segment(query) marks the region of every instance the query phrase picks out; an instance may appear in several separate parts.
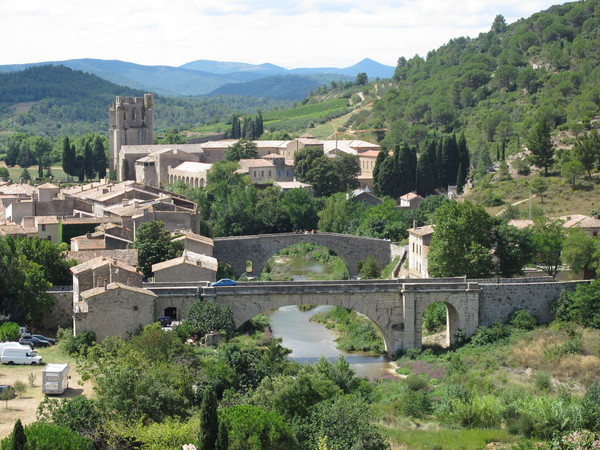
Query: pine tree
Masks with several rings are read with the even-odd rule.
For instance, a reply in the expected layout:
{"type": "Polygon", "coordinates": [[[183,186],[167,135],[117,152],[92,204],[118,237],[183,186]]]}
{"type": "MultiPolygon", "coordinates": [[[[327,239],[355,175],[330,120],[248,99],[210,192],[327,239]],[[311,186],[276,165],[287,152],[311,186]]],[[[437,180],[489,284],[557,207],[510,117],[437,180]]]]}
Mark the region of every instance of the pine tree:
{"type": "Polygon", "coordinates": [[[20,419],[17,419],[14,426],[12,436],[11,444],[10,446],[11,450],[24,450],[26,447],[27,439],[24,430],[23,426],[20,419]]]}
{"type": "Polygon", "coordinates": [[[217,401],[215,393],[213,389],[207,388],[204,392],[201,405],[200,415],[201,421],[199,439],[200,449],[205,450],[215,450],[219,431],[219,426],[217,408],[217,401]]]}
{"type": "Polygon", "coordinates": [[[554,147],[551,140],[550,131],[551,131],[547,121],[543,118],[538,121],[528,139],[529,149],[533,155],[530,156],[531,160],[536,166],[544,168],[544,172],[545,176],[548,176],[548,170],[554,161],[554,147]]]}

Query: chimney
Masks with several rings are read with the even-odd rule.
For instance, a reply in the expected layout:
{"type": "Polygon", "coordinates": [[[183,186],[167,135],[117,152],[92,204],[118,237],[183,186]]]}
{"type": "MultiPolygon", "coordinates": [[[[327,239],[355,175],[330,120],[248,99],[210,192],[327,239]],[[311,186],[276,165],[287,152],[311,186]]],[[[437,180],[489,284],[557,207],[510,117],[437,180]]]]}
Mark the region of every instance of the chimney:
{"type": "Polygon", "coordinates": [[[415,220],[413,220],[413,230],[416,230],[417,228],[417,221],[415,220]]]}

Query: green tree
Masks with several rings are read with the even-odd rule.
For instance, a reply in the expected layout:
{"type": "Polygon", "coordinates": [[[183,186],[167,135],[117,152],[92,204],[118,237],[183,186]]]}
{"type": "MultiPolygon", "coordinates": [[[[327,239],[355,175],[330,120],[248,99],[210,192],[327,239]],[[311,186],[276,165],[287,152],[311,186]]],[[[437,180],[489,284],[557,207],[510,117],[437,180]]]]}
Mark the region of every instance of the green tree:
{"type": "Polygon", "coordinates": [[[38,136],[32,136],[26,141],[32,153],[35,154],[38,164],[38,177],[43,179],[43,169],[45,161],[48,157],[52,149],[52,145],[50,141],[46,138],[38,136]]]}
{"type": "Polygon", "coordinates": [[[22,182],[27,182],[31,180],[31,176],[30,173],[27,168],[24,168],[20,176],[20,178],[24,181],[22,182]]]}
{"type": "Polygon", "coordinates": [[[360,273],[362,278],[369,279],[376,279],[381,277],[381,268],[375,259],[374,255],[368,255],[367,258],[361,268],[360,273]]]}
{"type": "Polygon", "coordinates": [[[0,167],[0,180],[3,181],[10,181],[10,174],[7,168],[5,167],[0,167]]]}
{"type": "Polygon", "coordinates": [[[16,322],[4,322],[0,327],[0,342],[13,341],[17,341],[21,336],[19,326],[16,322]]]}
{"type": "Polygon", "coordinates": [[[492,245],[492,233],[494,222],[481,206],[467,201],[461,203],[453,202],[448,202],[439,207],[434,216],[434,222],[435,226],[429,253],[429,271],[432,276],[439,277],[466,276],[470,278],[483,278],[488,277],[492,274],[493,268],[490,252],[492,245]]]}
{"type": "Polygon", "coordinates": [[[97,135],[93,138],[92,145],[93,171],[97,174],[99,179],[106,178],[107,160],[106,151],[103,139],[100,135],[97,135]]]}
{"type": "Polygon", "coordinates": [[[544,217],[539,217],[534,220],[534,224],[532,228],[532,238],[537,257],[537,261],[550,276],[556,276],[561,263],[562,247],[565,236],[561,221],[547,219],[544,217]]]}
{"type": "Polygon", "coordinates": [[[437,169],[436,144],[434,140],[430,140],[426,142],[425,147],[417,162],[416,177],[416,185],[418,194],[424,197],[433,194],[437,183],[437,169]]]}
{"type": "Polygon", "coordinates": [[[523,273],[523,267],[532,261],[534,254],[534,250],[531,231],[527,229],[522,230],[509,225],[501,225],[494,229],[494,239],[496,243],[495,254],[498,258],[498,274],[503,277],[509,278],[523,273]]]}
{"type": "Polygon", "coordinates": [[[355,221],[358,205],[342,193],[338,193],[326,198],[324,207],[319,213],[319,220],[318,224],[319,230],[328,232],[341,233],[346,233],[355,221]]]}
{"type": "Polygon", "coordinates": [[[137,229],[133,247],[138,249],[138,265],[144,277],[148,278],[152,276],[152,265],[175,258],[181,255],[183,248],[182,242],[173,241],[170,231],[165,229],[163,221],[151,221],[141,224],[137,229]]]}
{"type": "Polygon", "coordinates": [[[180,133],[178,129],[174,128],[168,130],[164,137],[159,139],[155,139],[157,144],[187,144],[188,142],[185,136],[180,133]]]}
{"type": "Polygon", "coordinates": [[[257,146],[252,141],[245,139],[241,139],[228,148],[228,149],[225,153],[225,160],[230,161],[238,161],[242,159],[255,159],[260,157],[257,151],[257,146]]]}
{"type": "Polygon", "coordinates": [[[261,450],[265,449],[280,450],[294,450],[298,444],[293,433],[280,415],[257,406],[247,405],[236,405],[220,411],[219,418],[227,425],[230,450],[261,450]]]}
{"type": "Polygon", "coordinates": [[[219,427],[219,420],[217,412],[217,399],[214,390],[211,388],[206,388],[203,394],[200,412],[200,418],[201,420],[199,438],[199,442],[201,450],[215,450],[215,447],[218,435],[219,427]]]}
{"type": "Polygon", "coordinates": [[[92,145],[90,141],[86,139],[85,141],[83,153],[84,163],[84,173],[85,177],[88,181],[94,178],[96,173],[94,167],[94,155],[92,145]]]}
{"type": "Polygon", "coordinates": [[[347,449],[358,448],[368,450],[384,450],[390,448],[384,438],[373,423],[369,420],[371,408],[362,398],[352,395],[342,395],[320,403],[313,408],[306,422],[299,426],[298,432],[299,440],[309,448],[316,448],[320,438],[325,438],[328,447],[338,449],[347,449]]]}
{"type": "Polygon", "coordinates": [[[359,86],[363,86],[367,84],[368,82],[368,77],[366,73],[362,72],[356,75],[355,84],[359,86]]]}
{"type": "Polygon", "coordinates": [[[588,175],[589,181],[593,180],[591,174],[596,162],[600,160],[600,137],[594,129],[592,132],[584,136],[580,136],[575,142],[573,149],[574,156],[583,166],[588,175]]]}
{"type": "Polygon", "coordinates": [[[546,119],[543,118],[538,120],[528,138],[529,148],[531,152],[530,158],[533,164],[544,169],[545,176],[548,176],[548,171],[554,161],[554,146],[551,140],[551,130],[546,119]]]}
{"type": "Polygon", "coordinates": [[[581,162],[577,160],[573,160],[564,163],[561,168],[561,176],[565,178],[571,185],[573,189],[575,189],[577,181],[585,172],[585,168],[581,162]]]}
{"type": "Polygon", "coordinates": [[[185,317],[194,330],[199,336],[203,336],[210,332],[219,332],[223,331],[229,337],[235,329],[235,325],[232,311],[227,307],[214,302],[205,300],[200,300],[191,303],[186,312],[185,317]]]}
{"type": "Polygon", "coordinates": [[[27,439],[24,430],[23,426],[20,419],[17,419],[13,428],[11,444],[10,449],[13,450],[26,450],[27,439]]]}
{"type": "Polygon", "coordinates": [[[69,176],[75,176],[75,167],[76,159],[75,148],[72,146],[68,137],[64,137],[62,141],[62,156],[61,154],[62,162],[62,167],[64,172],[69,176]]]}
{"type": "Polygon", "coordinates": [[[543,203],[544,194],[545,194],[549,187],[548,184],[545,179],[544,179],[540,177],[535,177],[530,184],[531,190],[534,194],[539,195],[542,203],[543,203]]]}
{"type": "Polygon", "coordinates": [[[318,218],[318,211],[314,200],[307,190],[303,189],[292,189],[284,193],[281,202],[281,206],[289,218],[291,226],[291,230],[311,230],[317,228],[318,218]]]}
{"type": "Polygon", "coordinates": [[[571,229],[568,234],[563,243],[562,250],[562,258],[569,266],[573,273],[583,273],[585,278],[589,278],[593,270],[598,267],[598,259],[600,255],[600,243],[598,239],[579,229],[571,229]]]}

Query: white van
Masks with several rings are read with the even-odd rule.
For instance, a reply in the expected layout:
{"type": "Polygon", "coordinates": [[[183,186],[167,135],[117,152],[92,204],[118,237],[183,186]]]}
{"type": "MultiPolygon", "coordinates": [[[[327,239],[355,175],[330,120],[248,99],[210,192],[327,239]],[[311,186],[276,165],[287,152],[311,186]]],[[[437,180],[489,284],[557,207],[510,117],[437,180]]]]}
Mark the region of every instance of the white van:
{"type": "Polygon", "coordinates": [[[68,380],[70,377],[68,376],[69,368],[68,364],[48,364],[44,369],[42,373],[42,392],[45,394],[63,394],[68,388],[68,380]]]}
{"type": "Polygon", "coordinates": [[[7,364],[25,364],[36,365],[42,363],[42,357],[37,355],[36,352],[32,351],[30,347],[26,346],[22,346],[18,347],[14,346],[5,346],[2,350],[0,354],[0,362],[7,364]]]}

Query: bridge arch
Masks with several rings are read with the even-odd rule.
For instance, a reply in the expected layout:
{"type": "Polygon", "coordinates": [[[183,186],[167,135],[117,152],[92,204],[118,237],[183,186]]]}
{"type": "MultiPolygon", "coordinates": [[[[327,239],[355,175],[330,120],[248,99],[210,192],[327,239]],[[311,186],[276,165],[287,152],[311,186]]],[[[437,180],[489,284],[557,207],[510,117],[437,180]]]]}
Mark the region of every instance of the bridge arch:
{"type": "Polygon", "coordinates": [[[328,248],[344,261],[351,277],[358,275],[358,261],[366,259],[368,255],[373,255],[382,268],[392,260],[391,242],[383,240],[342,234],[316,232],[318,233],[287,233],[219,238],[214,239],[214,249],[213,256],[220,262],[230,264],[238,277],[245,273],[246,261],[252,261],[253,274],[261,274],[267,261],[279,251],[294,244],[308,242],[328,248]]]}

